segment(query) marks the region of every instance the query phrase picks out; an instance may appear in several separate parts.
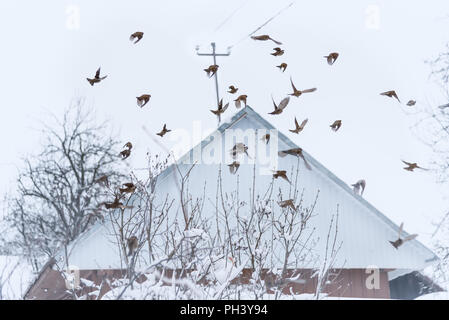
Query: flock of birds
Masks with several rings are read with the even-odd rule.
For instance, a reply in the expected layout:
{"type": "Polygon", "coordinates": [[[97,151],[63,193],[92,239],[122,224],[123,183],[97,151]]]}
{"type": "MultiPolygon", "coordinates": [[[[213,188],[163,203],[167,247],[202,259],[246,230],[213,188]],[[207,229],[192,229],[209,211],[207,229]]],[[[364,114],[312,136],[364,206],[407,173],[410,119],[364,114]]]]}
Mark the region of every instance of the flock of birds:
{"type": "MultiPolygon", "coordinates": [[[[273,115],[280,115],[290,102],[290,97],[299,97],[303,94],[316,92],[317,88],[313,88],[298,90],[295,86],[290,76],[290,81],[293,92],[277,103],[272,99],[274,110],[268,114],[273,115]]],[[[128,182],[123,184],[115,198],[112,202],[105,202],[101,204],[107,209],[123,209],[132,208],[132,206],[126,206],[120,201],[125,194],[131,194],[137,189],[133,182],[128,182]]],[[[233,159],[232,163],[228,165],[230,173],[234,174],[238,171],[240,164],[236,157],[241,154],[246,154],[249,158],[248,151],[248,147],[243,143],[239,142],[229,151],[233,159]]],[[[297,147],[291,149],[279,151],[278,154],[281,158],[289,155],[298,157],[302,159],[307,169],[312,171],[311,167],[304,157],[302,148],[297,147]]],[[[402,238],[403,222],[399,229],[398,239],[394,241],[389,241],[396,250],[404,243],[417,237],[417,233],[406,237],[402,238]]],[[[355,194],[362,196],[366,186],[366,181],[362,179],[351,185],[355,194]]],[[[101,76],[101,68],[98,68],[93,78],[87,78],[88,83],[92,86],[106,79],[107,75],[101,76]]],[[[220,119],[222,114],[229,108],[229,102],[223,105],[223,98],[219,102],[216,110],[209,110],[220,119]]],[[[303,131],[309,120],[305,118],[300,124],[295,117],[294,122],[295,128],[288,131],[297,134],[303,131]]],[[[122,160],[127,159],[131,154],[132,147],[132,142],[127,142],[119,154],[122,160]]],[[[248,97],[246,94],[240,94],[233,100],[237,109],[240,109],[242,105],[246,106],[248,97]]],[[[294,204],[294,199],[288,199],[277,202],[281,208],[289,208],[295,211],[299,208],[294,204]]],[[[127,243],[129,251],[128,255],[132,254],[138,246],[138,242],[137,237],[133,236],[127,239],[127,243]]],[[[254,41],[271,41],[278,45],[283,45],[280,41],[275,40],[268,35],[250,36],[254,41]]],[[[143,94],[140,96],[136,97],[138,106],[142,108],[150,101],[151,94],[143,94]]],[[[286,170],[273,170],[273,179],[281,178],[290,183],[286,170]]],[[[340,54],[336,52],[332,52],[324,57],[329,65],[331,66],[336,62],[340,54]]],[[[419,166],[415,163],[401,160],[407,166],[402,169],[413,172],[416,169],[428,170],[419,166]]],[[[215,64],[207,67],[204,71],[210,79],[217,73],[219,66],[215,64]]],[[[132,33],[129,39],[135,44],[142,40],[144,33],[140,31],[132,33]]],[[[394,90],[391,90],[380,93],[380,95],[395,99],[401,103],[397,94],[394,90]]],[[[338,119],[328,126],[336,133],[342,126],[342,120],[338,119]]],[[[275,57],[281,57],[286,51],[280,47],[274,47],[271,55],[275,57]]],[[[276,66],[281,72],[285,72],[288,66],[287,62],[283,62],[276,66]]],[[[227,92],[234,95],[240,90],[234,85],[230,85],[227,92]]],[[[109,186],[107,176],[101,176],[96,182],[109,186]]],[[[165,123],[162,130],[156,134],[162,137],[170,131],[165,123]]],[[[270,134],[266,134],[261,138],[267,145],[270,140],[270,134]]],[[[410,107],[416,104],[416,100],[410,100],[405,104],[410,107]]]]}

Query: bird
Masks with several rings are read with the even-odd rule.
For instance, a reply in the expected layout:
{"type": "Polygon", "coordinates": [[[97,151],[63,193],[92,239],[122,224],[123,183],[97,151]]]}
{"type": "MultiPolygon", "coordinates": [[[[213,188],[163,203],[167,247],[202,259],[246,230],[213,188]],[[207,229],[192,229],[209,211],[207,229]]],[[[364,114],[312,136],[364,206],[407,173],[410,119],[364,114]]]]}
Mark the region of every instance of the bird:
{"type": "Polygon", "coordinates": [[[300,126],[298,122],[297,121],[297,120],[295,116],[295,129],[291,130],[289,130],[290,132],[295,133],[297,134],[303,130],[308,121],[307,117],[306,119],[302,121],[302,122],[300,126]]]}
{"type": "Polygon", "coordinates": [[[287,155],[291,155],[296,156],[302,158],[304,162],[306,167],[308,170],[312,170],[311,166],[309,164],[306,160],[304,156],[302,148],[297,147],[297,148],[288,149],[288,150],[279,151],[278,154],[279,156],[284,157],[287,155]]]}
{"type": "Polygon", "coordinates": [[[414,106],[416,103],[416,101],[414,100],[409,100],[406,105],[409,106],[414,106]]]}
{"type": "Polygon", "coordinates": [[[282,72],[286,72],[285,71],[288,65],[286,64],[288,63],[282,63],[278,66],[276,67],[279,68],[282,72]]]}
{"type": "Polygon", "coordinates": [[[398,239],[394,241],[389,241],[395,249],[397,249],[406,242],[415,239],[418,235],[419,234],[414,234],[404,237],[406,238],[401,238],[403,229],[403,223],[401,223],[398,233],[398,239]]]}
{"type": "Polygon", "coordinates": [[[268,133],[264,135],[263,135],[261,139],[261,140],[266,142],[266,144],[268,144],[270,140],[270,134],[268,133]]]}
{"type": "Polygon", "coordinates": [[[237,109],[241,108],[241,102],[243,102],[246,108],[247,99],[247,95],[240,95],[237,99],[233,100],[235,101],[235,105],[237,109]]]}
{"type": "Polygon", "coordinates": [[[151,95],[149,94],[142,94],[141,96],[137,97],[136,96],[137,101],[137,105],[142,108],[148,103],[151,97],[151,95]]]}
{"type": "Polygon", "coordinates": [[[337,59],[339,55],[340,54],[336,52],[332,52],[334,53],[331,53],[327,56],[325,56],[323,57],[327,59],[327,63],[330,65],[333,65],[337,59]]]}
{"type": "Polygon", "coordinates": [[[107,187],[109,187],[108,175],[104,175],[95,180],[95,183],[98,183],[103,185],[107,187]]]}
{"type": "Polygon", "coordinates": [[[127,255],[130,256],[133,254],[138,247],[138,240],[136,236],[131,236],[131,237],[127,239],[128,253],[127,255]]]}
{"type": "Polygon", "coordinates": [[[293,82],[291,77],[290,76],[291,84],[293,89],[293,93],[292,93],[288,95],[297,97],[301,96],[304,93],[308,93],[313,92],[317,90],[318,89],[314,88],[303,90],[297,90],[293,82]]]}
{"type": "Polygon", "coordinates": [[[248,147],[243,143],[236,143],[232,149],[230,151],[231,156],[235,159],[238,154],[240,154],[245,153],[248,157],[247,149],[248,151],[248,147]]]}
{"type": "Polygon", "coordinates": [[[230,85],[229,87],[229,91],[227,91],[228,93],[233,94],[237,92],[238,91],[238,87],[237,89],[234,85],[230,85]]]}
{"type": "Polygon", "coordinates": [[[135,44],[141,40],[143,38],[144,32],[143,32],[138,31],[131,34],[129,39],[130,41],[134,41],[135,39],[137,40],[133,43],[135,44]]]}
{"type": "Polygon", "coordinates": [[[342,124],[342,120],[335,120],[330,126],[332,130],[336,132],[337,131],[338,131],[342,124]]]}
{"type": "Polygon", "coordinates": [[[232,163],[228,165],[229,169],[231,174],[235,174],[239,168],[240,164],[238,161],[233,161],[232,163]]]}
{"type": "Polygon", "coordinates": [[[290,183],[289,179],[288,178],[286,172],[287,174],[286,170],[275,170],[277,171],[273,171],[273,178],[275,179],[279,178],[283,178],[285,180],[290,183]]]}
{"type": "Polygon", "coordinates": [[[279,45],[282,45],[282,43],[273,39],[268,35],[261,35],[259,36],[251,36],[251,39],[255,40],[264,41],[270,40],[279,45]]]}
{"type": "Polygon", "coordinates": [[[279,201],[278,203],[281,208],[284,208],[289,207],[293,209],[295,212],[296,210],[296,206],[294,204],[293,199],[289,199],[287,200],[279,201]]]}
{"type": "Polygon", "coordinates": [[[362,179],[360,180],[359,180],[354,184],[351,185],[353,188],[354,193],[359,194],[359,192],[361,196],[362,196],[366,186],[366,181],[362,179]]]}
{"type": "Polygon", "coordinates": [[[270,113],[267,113],[273,115],[277,115],[281,114],[288,104],[290,98],[288,97],[284,98],[277,106],[272,96],[272,99],[274,107],[274,111],[270,113]]]}
{"type": "Polygon", "coordinates": [[[400,101],[395,91],[393,90],[389,90],[391,91],[388,91],[380,93],[380,95],[382,95],[387,96],[391,98],[392,97],[396,98],[398,101],[399,103],[400,101]]]}
{"type": "Polygon", "coordinates": [[[100,73],[101,67],[96,71],[95,77],[91,79],[92,78],[86,78],[87,80],[91,85],[92,86],[96,83],[98,83],[103,80],[107,77],[107,75],[102,77],[100,77],[100,73]]]}
{"type": "Polygon", "coordinates": [[[120,203],[120,198],[117,196],[116,196],[113,202],[105,202],[103,203],[106,209],[118,209],[116,208],[125,209],[131,209],[134,207],[132,206],[125,206],[121,201],[120,203]]]}
{"type": "Polygon", "coordinates": [[[119,188],[120,193],[134,193],[135,189],[136,191],[136,186],[131,182],[127,183],[123,183],[122,185],[126,187],[124,188],[119,188]]]}
{"type": "Polygon", "coordinates": [[[284,54],[284,50],[280,49],[282,48],[277,47],[272,49],[274,50],[273,54],[272,52],[271,55],[276,56],[280,56],[284,54]]]}
{"type": "Polygon", "coordinates": [[[166,124],[164,124],[163,129],[158,133],[156,134],[159,135],[161,137],[162,137],[167,133],[171,131],[173,131],[166,128],[166,124]]]}
{"type": "Polygon", "coordinates": [[[413,163],[407,162],[403,160],[401,160],[403,163],[407,165],[407,167],[405,167],[402,169],[413,172],[415,168],[416,169],[427,170],[429,169],[425,169],[417,165],[417,163],[413,163]]]}
{"type": "Polygon", "coordinates": [[[210,110],[211,112],[220,118],[221,114],[223,114],[225,112],[229,105],[227,102],[223,108],[223,100],[222,98],[219,102],[217,110],[210,110]]]}
{"type": "Polygon", "coordinates": [[[214,64],[215,65],[211,65],[206,69],[203,70],[207,73],[207,75],[209,78],[213,76],[214,76],[217,71],[219,67],[218,65],[214,64]]]}

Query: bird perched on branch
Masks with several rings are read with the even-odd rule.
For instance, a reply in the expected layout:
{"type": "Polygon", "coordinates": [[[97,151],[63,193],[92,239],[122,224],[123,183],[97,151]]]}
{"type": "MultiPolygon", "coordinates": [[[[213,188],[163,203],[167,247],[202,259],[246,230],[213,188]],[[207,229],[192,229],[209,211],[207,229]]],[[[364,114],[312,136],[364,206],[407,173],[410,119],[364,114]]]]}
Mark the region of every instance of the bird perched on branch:
{"type": "Polygon", "coordinates": [[[142,108],[148,103],[151,97],[151,95],[149,94],[142,94],[141,96],[137,97],[136,96],[137,101],[137,105],[142,108]]]}
{"type": "Polygon", "coordinates": [[[135,44],[141,40],[143,38],[144,32],[143,32],[138,31],[131,34],[129,39],[130,41],[134,41],[134,43],[135,44]],[[137,40],[135,41],[133,40],[137,40]]]}
{"type": "Polygon", "coordinates": [[[400,101],[395,91],[393,90],[389,90],[391,91],[388,91],[380,93],[380,95],[383,95],[391,98],[393,97],[397,99],[399,103],[400,101]]]}
{"type": "Polygon", "coordinates": [[[244,143],[236,143],[232,149],[230,151],[231,156],[235,159],[238,154],[242,154],[244,153],[248,156],[249,156],[247,152],[248,148],[244,143]]]}
{"type": "Polygon", "coordinates": [[[414,100],[409,100],[406,105],[409,106],[414,106],[416,103],[416,101],[414,100]]]}
{"type": "Polygon", "coordinates": [[[120,193],[132,193],[136,190],[136,186],[132,183],[131,182],[129,183],[123,183],[122,185],[126,187],[124,188],[119,188],[120,193]]]}
{"type": "Polygon", "coordinates": [[[335,120],[330,126],[331,129],[336,132],[337,131],[338,131],[342,124],[342,121],[340,120],[335,120]]]}
{"type": "Polygon", "coordinates": [[[87,80],[91,85],[92,86],[96,83],[98,83],[103,80],[107,77],[107,75],[102,77],[100,77],[100,73],[101,67],[96,71],[95,77],[91,79],[92,78],[86,78],[87,80]]]}
{"type": "Polygon", "coordinates": [[[359,194],[362,196],[366,186],[366,181],[362,179],[356,182],[356,183],[351,185],[353,188],[354,193],[359,194]]]}
{"type": "Polygon", "coordinates": [[[301,148],[297,147],[299,148],[294,148],[286,150],[280,151],[278,153],[279,156],[284,157],[287,155],[291,155],[296,156],[302,158],[304,162],[307,169],[310,170],[312,169],[308,162],[306,160],[304,156],[302,148],[301,148]]]}
{"type": "Polygon", "coordinates": [[[263,141],[267,143],[265,144],[268,144],[270,140],[270,134],[268,133],[264,135],[263,135],[261,139],[263,141]]]}
{"type": "Polygon", "coordinates": [[[306,119],[302,121],[302,122],[300,126],[298,122],[297,121],[297,120],[295,116],[295,129],[291,130],[289,130],[290,132],[295,133],[297,134],[303,130],[308,121],[307,117],[306,119]]]}
{"type": "Polygon", "coordinates": [[[207,73],[207,75],[209,78],[213,76],[214,76],[217,71],[219,67],[218,65],[211,65],[207,68],[203,70],[207,73]]]}
{"type": "Polygon", "coordinates": [[[408,236],[404,238],[401,238],[403,230],[403,223],[401,223],[398,233],[398,239],[394,241],[389,241],[395,249],[397,249],[406,242],[414,239],[418,236],[417,234],[413,234],[408,236]]]}
{"type": "Polygon", "coordinates": [[[289,179],[288,179],[286,170],[276,170],[278,171],[273,171],[273,177],[274,179],[281,178],[285,180],[290,183],[289,179]]]}
{"type": "Polygon", "coordinates": [[[275,67],[279,68],[282,72],[286,72],[285,71],[288,65],[286,64],[288,63],[282,63],[278,66],[275,67]]]}
{"type": "Polygon", "coordinates": [[[237,89],[234,85],[230,85],[229,87],[229,91],[226,91],[231,94],[235,94],[238,90],[238,87],[237,89]]]}
{"type": "Polygon", "coordinates": [[[282,45],[282,43],[273,39],[268,35],[260,35],[258,36],[251,36],[251,39],[255,40],[264,41],[270,40],[279,45],[282,45]]]}
{"type": "Polygon", "coordinates": [[[134,207],[132,206],[125,206],[121,201],[120,203],[120,198],[117,196],[116,196],[113,202],[105,202],[103,203],[106,209],[118,209],[116,208],[125,209],[130,209],[134,207]]]}
{"type": "Polygon", "coordinates": [[[279,104],[280,105],[277,105],[272,96],[272,99],[274,107],[274,111],[270,113],[267,113],[273,115],[277,115],[281,114],[288,104],[290,99],[289,97],[284,98],[279,104]]]}
{"type": "Polygon", "coordinates": [[[339,55],[338,53],[334,52],[332,53],[331,53],[327,56],[325,56],[323,57],[327,59],[327,63],[330,65],[333,65],[337,59],[339,55]]]}
{"type": "Polygon", "coordinates": [[[238,161],[233,161],[232,163],[228,165],[229,169],[231,174],[235,174],[239,168],[240,164],[238,161]]]}
{"type": "Polygon", "coordinates": [[[284,50],[278,47],[272,49],[275,51],[272,53],[271,54],[271,55],[276,56],[280,56],[284,54],[284,50]]]}
{"type": "Polygon", "coordinates": [[[304,90],[297,90],[297,89],[294,84],[291,77],[290,78],[293,91],[294,92],[288,95],[297,97],[301,96],[304,93],[309,93],[313,92],[317,90],[317,88],[313,88],[304,90]]]}
{"type": "Polygon", "coordinates": [[[131,236],[131,237],[127,239],[128,253],[127,255],[130,256],[133,254],[138,247],[138,240],[136,236],[131,236]]]}
{"type": "Polygon", "coordinates": [[[131,150],[133,146],[131,142],[127,142],[124,146],[126,149],[120,152],[119,155],[120,156],[122,157],[122,161],[123,160],[129,157],[131,153],[131,150]]]}
{"type": "Polygon", "coordinates": [[[289,199],[287,200],[279,201],[278,203],[281,208],[285,208],[289,207],[295,211],[296,211],[297,208],[296,207],[294,204],[293,199],[289,199]]]}
{"type": "Polygon", "coordinates": [[[103,185],[107,187],[109,187],[108,175],[104,175],[95,180],[95,183],[98,183],[103,185]]]}
{"type": "Polygon", "coordinates": [[[225,112],[229,105],[227,102],[223,108],[223,100],[222,98],[219,102],[217,110],[210,110],[211,112],[220,118],[221,114],[223,114],[225,112]]]}
{"type": "Polygon", "coordinates": [[[161,137],[162,137],[167,133],[173,131],[166,128],[166,124],[164,124],[163,129],[158,133],[156,134],[159,135],[161,137]]]}
{"type": "Polygon", "coordinates": [[[417,163],[413,163],[407,162],[403,160],[401,160],[403,163],[407,165],[407,167],[405,167],[402,169],[413,172],[414,170],[415,169],[427,170],[425,171],[429,170],[424,168],[423,168],[419,166],[418,165],[417,163]]]}
{"type": "Polygon", "coordinates": [[[241,103],[243,102],[246,108],[247,100],[247,95],[240,95],[237,99],[233,100],[235,101],[235,105],[237,109],[241,108],[241,103]]]}

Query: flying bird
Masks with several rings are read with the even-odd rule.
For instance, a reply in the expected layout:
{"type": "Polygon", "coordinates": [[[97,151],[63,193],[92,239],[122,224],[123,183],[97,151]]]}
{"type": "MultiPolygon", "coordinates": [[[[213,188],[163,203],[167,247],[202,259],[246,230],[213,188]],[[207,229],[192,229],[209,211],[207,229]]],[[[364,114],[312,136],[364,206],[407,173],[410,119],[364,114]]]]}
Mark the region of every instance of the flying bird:
{"type": "Polygon", "coordinates": [[[151,97],[151,95],[149,94],[142,94],[141,96],[137,97],[136,96],[137,101],[137,105],[142,108],[148,103],[151,97]]]}
{"type": "Polygon", "coordinates": [[[275,179],[279,178],[283,178],[285,180],[290,183],[289,179],[288,179],[286,170],[276,170],[278,171],[273,171],[273,178],[275,179]]]}
{"type": "Polygon", "coordinates": [[[124,188],[119,188],[120,193],[134,193],[135,189],[136,191],[136,187],[133,183],[129,182],[131,183],[123,183],[122,185],[126,187],[124,188]]]}
{"type": "Polygon", "coordinates": [[[342,124],[342,120],[335,120],[330,126],[332,130],[336,132],[337,131],[338,131],[342,124]]]}
{"type": "Polygon", "coordinates": [[[306,119],[302,121],[302,122],[300,126],[298,122],[297,121],[297,120],[295,116],[295,129],[291,130],[289,130],[290,132],[295,133],[297,134],[303,130],[308,121],[307,117],[306,119]]]}
{"type": "Polygon", "coordinates": [[[211,65],[206,69],[203,70],[207,73],[207,75],[209,78],[213,76],[214,76],[217,71],[219,67],[220,66],[213,64],[215,65],[211,65]]]}
{"type": "Polygon", "coordinates": [[[290,78],[293,91],[294,92],[288,95],[297,97],[301,96],[304,93],[308,93],[313,92],[317,90],[318,89],[314,88],[303,90],[297,90],[293,82],[291,76],[290,78]]]}
{"type": "Polygon", "coordinates": [[[131,142],[127,142],[123,147],[128,149],[131,150],[133,146],[131,142]]]}
{"type": "Polygon", "coordinates": [[[401,160],[403,163],[407,165],[407,167],[405,167],[402,169],[413,172],[415,168],[416,169],[427,170],[429,169],[425,169],[419,166],[418,165],[417,163],[413,163],[407,162],[403,160],[401,160]]]}
{"type": "Polygon", "coordinates": [[[96,71],[95,77],[91,79],[92,78],[86,78],[87,80],[91,85],[92,86],[96,83],[98,83],[103,80],[107,77],[107,75],[102,77],[100,77],[100,72],[101,68],[97,68],[99,69],[96,71]]]}
{"type": "Polygon", "coordinates": [[[217,110],[210,110],[211,112],[220,118],[221,114],[223,114],[225,112],[229,105],[229,103],[225,103],[227,104],[223,107],[223,100],[222,98],[219,102],[217,110]]]}
{"type": "Polygon", "coordinates": [[[281,208],[284,208],[289,207],[293,209],[295,212],[296,210],[296,206],[294,204],[293,199],[289,199],[287,200],[279,201],[278,203],[281,208]]]}
{"type": "Polygon", "coordinates": [[[123,160],[127,159],[130,155],[131,154],[131,150],[129,149],[124,149],[126,150],[122,150],[119,154],[120,157],[121,155],[122,159],[123,160]]]}
{"type": "Polygon", "coordinates": [[[235,101],[235,105],[237,109],[241,108],[241,102],[243,102],[246,108],[247,99],[247,95],[240,95],[237,99],[233,100],[235,101]]]}
{"type": "Polygon", "coordinates": [[[282,72],[286,72],[285,71],[288,65],[286,64],[288,63],[282,63],[278,66],[276,67],[279,68],[282,72]]]}
{"type": "Polygon", "coordinates": [[[282,48],[277,47],[272,49],[274,50],[273,54],[272,52],[271,55],[276,56],[280,56],[284,54],[284,50],[280,49],[282,48]]]}
{"type": "Polygon", "coordinates": [[[282,45],[282,43],[273,39],[268,35],[261,35],[259,36],[251,36],[251,39],[255,40],[264,41],[270,40],[279,45],[282,45]]]}
{"type": "Polygon", "coordinates": [[[166,128],[166,124],[164,124],[163,129],[158,133],[156,134],[159,135],[161,137],[162,137],[167,133],[173,131],[166,128]]]}
{"type": "Polygon", "coordinates": [[[233,161],[232,163],[228,165],[229,169],[231,174],[235,174],[239,168],[240,164],[238,161],[233,161]]]}
{"type": "Polygon", "coordinates": [[[337,59],[339,55],[338,53],[334,52],[332,53],[331,53],[327,56],[325,56],[323,57],[327,59],[327,63],[330,65],[333,65],[337,59]]]}
{"type": "Polygon", "coordinates": [[[366,186],[366,181],[362,179],[356,182],[356,183],[351,185],[353,188],[354,193],[359,194],[359,192],[361,196],[362,196],[366,186]]]}
{"type": "Polygon", "coordinates": [[[397,99],[399,103],[400,101],[395,91],[393,90],[389,90],[391,91],[388,91],[380,93],[380,95],[383,95],[391,98],[393,97],[397,99]]]}
{"type": "Polygon", "coordinates": [[[132,41],[137,40],[133,43],[135,44],[140,41],[143,37],[144,33],[139,31],[137,31],[130,35],[130,41],[132,41]]]}
{"type": "Polygon", "coordinates": [[[409,100],[406,105],[409,106],[414,106],[416,103],[416,101],[414,100],[409,100]]]}
{"type": "Polygon", "coordinates": [[[277,105],[272,96],[272,99],[274,107],[274,111],[270,113],[267,113],[273,115],[277,115],[281,114],[288,104],[290,98],[288,97],[284,98],[279,104],[280,105],[277,105]]]}
{"type": "Polygon", "coordinates": [[[268,144],[270,140],[270,134],[268,133],[264,135],[263,135],[261,139],[263,141],[267,143],[265,144],[268,144]]]}
{"type": "Polygon", "coordinates": [[[279,150],[278,154],[280,157],[284,157],[287,155],[291,155],[299,157],[303,159],[305,165],[308,170],[312,170],[311,166],[309,164],[306,160],[304,156],[302,148],[297,147],[299,148],[294,148],[286,150],[280,151],[279,150]]]}
{"type": "Polygon", "coordinates": [[[237,92],[238,91],[238,87],[237,89],[234,85],[230,85],[232,86],[229,86],[229,91],[226,92],[233,94],[237,92]]]}
{"type": "Polygon", "coordinates": [[[401,223],[398,233],[398,239],[394,241],[389,241],[395,249],[397,249],[406,242],[414,239],[418,236],[417,234],[413,234],[408,236],[404,238],[401,238],[403,230],[403,223],[401,223]]]}
{"type": "Polygon", "coordinates": [[[133,254],[138,247],[138,240],[136,236],[131,236],[131,237],[127,239],[128,253],[127,255],[130,256],[133,254]]]}
{"type": "Polygon", "coordinates": [[[247,152],[248,148],[244,143],[236,143],[232,149],[230,151],[231,156],[235,159],[238,154],[240,154],[244,153],[248,156],[249,156],[247,152]]]}

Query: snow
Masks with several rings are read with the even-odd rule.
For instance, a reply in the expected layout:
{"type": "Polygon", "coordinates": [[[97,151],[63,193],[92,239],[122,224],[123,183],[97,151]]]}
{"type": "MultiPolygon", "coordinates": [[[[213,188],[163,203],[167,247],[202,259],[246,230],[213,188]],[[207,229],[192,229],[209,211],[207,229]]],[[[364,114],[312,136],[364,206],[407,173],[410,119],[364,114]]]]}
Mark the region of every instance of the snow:
{"type": "Polygon", "coordinates": [[[445,291],[441,292],[436,292],[428,294],[423,295],[416,298],[415,300],[449,300],[449,292],[445,291]]]}
{"type": "Polygon", "coordinates": [[[13,256],[0,256],[0,300],[15,300],[22,299],[28,288],[35,278],[35,275],[31,267],[24,258],[13,256]]]}

